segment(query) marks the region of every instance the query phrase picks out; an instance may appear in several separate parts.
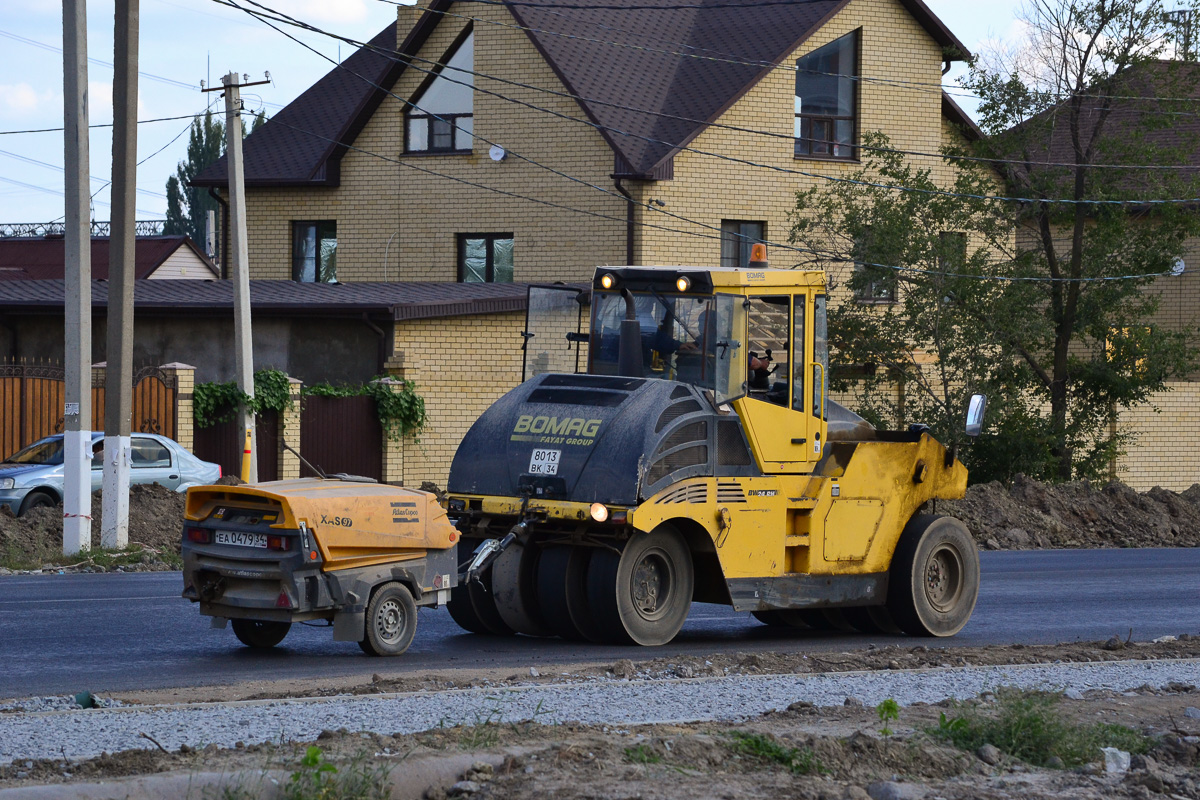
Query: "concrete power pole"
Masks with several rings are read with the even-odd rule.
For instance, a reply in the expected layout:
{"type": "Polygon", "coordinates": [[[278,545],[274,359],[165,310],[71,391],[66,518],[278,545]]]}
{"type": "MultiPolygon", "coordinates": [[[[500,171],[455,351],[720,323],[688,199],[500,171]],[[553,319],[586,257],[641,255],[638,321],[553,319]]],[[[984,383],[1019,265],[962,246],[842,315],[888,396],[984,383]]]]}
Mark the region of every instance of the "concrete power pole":
{"type": "Polygon", "coordinates": [[[68,555],[89,549],[91,545],[91,327],[91,282],[89,200],[89,117],[87,97],[88,80],[86,42],[86,0],[63,0],[63,32],[65,188],[65,390],[64,427],[65,435],[63,552],[68,555]]]}
{"type": "MultiPolygon", "coordinates": [[[[247,395],[254,395],[252,340],[248,264],[248,255],[242,139],[240,84],[238,73],[230,72],[222,78],[226,115],[227,157],[230,200],[229,204],[231,240],[230,271],[234,292],[234,320],[236,377],[239,388],[247,395]]],[[[244,458],[242,479],[247,482],[257,482],[257,453],[254,412],[243,405],[241,415],[245,444],[249,451],[248,463],[244,458]]]]}
{"type": "Polygon", "coordinates": [[[128,544],[128,528],[132,399],[133,315],[135,248],[135,210],[137,131],[139,0],[115,0],[115,45],[113,99],[114,116],[112,182],[112,219],[110,227],[110,263],[107,320],[105,430],[106,435],[104,451],[102,545],[108,548],[125,548],[128,544]]]}

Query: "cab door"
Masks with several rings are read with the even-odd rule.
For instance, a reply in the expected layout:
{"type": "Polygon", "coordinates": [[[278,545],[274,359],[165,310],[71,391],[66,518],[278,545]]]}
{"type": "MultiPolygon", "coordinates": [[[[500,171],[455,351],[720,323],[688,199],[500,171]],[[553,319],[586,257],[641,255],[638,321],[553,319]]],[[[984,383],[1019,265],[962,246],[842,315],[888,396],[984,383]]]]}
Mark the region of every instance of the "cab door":
{"type": "Polygon", "coordinates": [[[814,296],[805,293],[754,296],[747,299],[747,362],[764,357],[769,345],[771,350],[767,380],[764,385],[761,372],[756,377],[752,369],[745,394],[734,406],[741,419],[761,470],[770,473],[808,473],[821,455],[825,427],[822,419],[825,402],[825,369],[814,360],[814,346],[823,347],[824,336],[814,337],[815,317],[824,318],[824,296],[818,308],[814,296]]]}

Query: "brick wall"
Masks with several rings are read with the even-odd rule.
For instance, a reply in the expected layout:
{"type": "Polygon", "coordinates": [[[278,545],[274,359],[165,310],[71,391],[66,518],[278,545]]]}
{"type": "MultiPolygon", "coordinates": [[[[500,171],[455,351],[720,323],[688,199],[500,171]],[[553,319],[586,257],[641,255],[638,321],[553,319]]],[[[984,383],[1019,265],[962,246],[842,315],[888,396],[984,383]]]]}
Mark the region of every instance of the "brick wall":
{"type": "Polygon", "coordinates": [[[418,441],[405,438],[402,457],[402,483],[415,487],[427,479],[444,487],[454,453],[463,436],[478,417],[500,397],[521,382],[521,335],[525,320],[524,313],[506,313],[397,322],[395,336],[395,349],[404,366],[399,376],[416,383],[416,390],[425,400],[428,422],[418,441]]]}
{"type": "Polygon", "coordinates": [[[1121,429],[1136,433],[1137,437],[1116,464],[1116,477],[1136,489],[1146,490],[1155,486],[1180,491],[1200,481],[1200,450],[1195,446],[1200,434],[1200,384],[1188,381],[1168,383],[1170,391],[1156,394],[1150,402],[1123,414],[1119,423],[1121,429]]]}

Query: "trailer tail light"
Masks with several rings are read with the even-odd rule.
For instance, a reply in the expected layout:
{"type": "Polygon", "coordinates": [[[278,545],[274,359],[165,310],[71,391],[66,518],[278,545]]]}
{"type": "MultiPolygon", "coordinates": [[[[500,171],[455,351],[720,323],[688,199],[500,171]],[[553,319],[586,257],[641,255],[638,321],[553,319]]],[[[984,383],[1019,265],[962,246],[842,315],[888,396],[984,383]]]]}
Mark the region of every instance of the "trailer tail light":
{"type": "Polygon", "coordinates": [[[277,608],[284,608],[289,609],[294,607],[294,604],[292,600],[285,589],[279,593],[275,604],[277,608]]]}
{"type": "Polygon", "coordinates": [[[211,531],[205,529],[193,527],[186,528],[186,537],[189,542],[200,544],[209,544],[212,540],[212,535],[211,531]]]}
{"type": "Polygon", "coordinates": [[[282,551],[286,551],[290,549],[290,538],[278,535],[267,535],[267,548],[271,550],[282,551]]]}

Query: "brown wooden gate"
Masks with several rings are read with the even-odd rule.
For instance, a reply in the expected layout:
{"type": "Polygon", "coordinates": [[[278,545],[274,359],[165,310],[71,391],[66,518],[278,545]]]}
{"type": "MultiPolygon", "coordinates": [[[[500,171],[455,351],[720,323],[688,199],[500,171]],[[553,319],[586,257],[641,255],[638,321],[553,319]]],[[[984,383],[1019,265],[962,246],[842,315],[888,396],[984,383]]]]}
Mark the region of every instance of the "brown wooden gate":
{"type": "MultiPolygon", "coordinates": [[[[352,397],[335,397],[310,396],[303,398],[301,412],[301,453],[305,459],[326,473],[346,473],[383,480],[383,431],[378,418],[374,399],[368,396],[352,397]]],[[[311,476],[315,474],[301,463],[301,476],[311,476]]]]}
{"type": "MultiPolygon", "coordinates": [[[[220,464],[224,475],[240,475],[244,441],[244,434],[238,421],[232,420],[204,428],[194,428],[194,454],[203,460],[220,464]]],[[[270,410],[257,416],[255,426],[259,481],[269,481],[278,480],[278,471],[280,444],[278,417],[276,411],[270,410]]]]}
{"type": "MultiPolygon", "coordinates": [[[[49,363],[0,363],[0,460],[37,440],[64,431],[65,374],[61,365],[49,363]]],[[[158,433],[175,438],[177,390],[175,377],[156,367],[147,367],[135,373],[131,426],[133,431],[158,433]]],[[[92,413],[91,430],[104,429],[105,387],[99,383],[91,388],[92,413]]]]}

